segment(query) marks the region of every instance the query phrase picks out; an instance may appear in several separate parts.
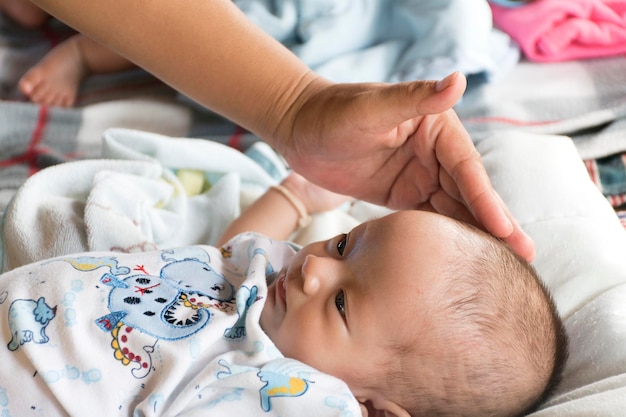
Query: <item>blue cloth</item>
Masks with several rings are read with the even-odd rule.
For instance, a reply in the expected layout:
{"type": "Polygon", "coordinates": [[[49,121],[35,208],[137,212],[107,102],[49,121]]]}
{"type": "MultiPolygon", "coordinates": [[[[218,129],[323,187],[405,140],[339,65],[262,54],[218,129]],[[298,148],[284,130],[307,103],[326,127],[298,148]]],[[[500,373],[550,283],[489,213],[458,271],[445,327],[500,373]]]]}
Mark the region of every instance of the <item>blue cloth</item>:
{"type": "Polygon", "coordinates": [[[440,79],[454,71],[460,71],[467,75],[481,74],[487,81],[510,69],[519,61],[519,50],[507,35],[493,28],[491,12],[488,3],[483,0],[286,0],[279,1],[263,0],[234,0],[239,8],[255,23],[294,52],[303,61],[321,75],[338,82],[360,82],[369,81],[394,82],[418,79],[440,79]]]}
{"type": "Polygon", "coordinates": [[[530,1],[524,0],[489,0],[489,2],[498,5],[505,7],[511,7],[509,8],[522,6],[525,4],[529,2],[530,1]]]}

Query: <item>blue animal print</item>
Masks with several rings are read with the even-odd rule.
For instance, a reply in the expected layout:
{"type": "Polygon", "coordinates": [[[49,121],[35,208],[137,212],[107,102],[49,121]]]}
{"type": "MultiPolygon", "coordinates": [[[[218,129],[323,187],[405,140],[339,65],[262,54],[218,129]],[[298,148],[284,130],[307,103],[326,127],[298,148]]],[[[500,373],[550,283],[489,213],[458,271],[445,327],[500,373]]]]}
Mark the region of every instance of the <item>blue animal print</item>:
{"type": "MultiPolygon", "coordinates": [[[[248,250],[248,255],[250,260],[251,260],[257,255],[261,255],[266,261],[266,268],[265,272],[266,276],[268,276],[276,272],[273,267],[268,256],[266,251],[264,249],[255,247],[250,254],[250,247],[248,250]]],[[[251,262],[249,266],[249,267],[253,267],[253,263],[251,262]]],[[[250,245],[251,246],[255,245],[253,241],[250,245]]]]}
{"type": "Polygon", "coordinates": [[[298,397],[303,395],[307,392],[310,383],[315,382],[306,378],[313,369],[297,361],[289,359],[277,359],[268,363],[259,369],[254,367],[230,364],[224,360],[217,362],[226,369],[217,373],[217,379],[223,379],[232,375],[249,372],[255,372],[260,381],[265,383],[259,391],[261,407],[263,411],[267,412],[271,411],[271,399],[279,397],[298,397]]]}
{"type": "Polygon", "coordinates": [[[159,277],[142,274],[130,276],[122,279],[112,274],[102,275],[101,282],[113,288],[109,294],[108,307],[111,313],[97,319],[96,324],[105,331],[112,331],[120,322],[129,327],[135,328],[158,339],[175,340],[191,336],[204,327],[210,321],[210,313],[206,308],[192,309],[183,307],[180,301],[183,296],[190,294],[205,296],[218,301],[227,302],[232,300],[234,295],[234,287],[225,277],[214,270],[207,263],[194,259],[185,259],[171,262],[162,268],[159,277]]]}
{"type": "Polygon", "coordinates": [[[17,299],[12,302],[9,308],[8,315],[9,328],[11,332],[12,338],[8,345],[8,350],[15,351],[22,345],[29,342],[33,342],[39,344],[47,343],[49,339],[45,333],[45,329],[56,314],[56,306],[52,308],[45,303],[44,297],[40,297],[37,301],[30,299],[17,299]]]}
{"type": "MultiPolygon", "coordinates": [[[[351,412],[349,403],[355,399],[350,393],[345,393],[342,395],[329,395],[324,398],[324,405],[329,408],[339,411],[341,417],[355,417],[355,413],[351,412]]],[[[358,414],[359,417],[361,414],[358,414]]]]}
{"type": "Polygon", "coordinates": [[[232,299],[235,291],[233,285],[221,274],[216,271],[208,264],[195,259],[183,259],[185,260],[175,261],[163,267],[160,275],[169,284],[177,288],[182,292],[188,293],[193,292],[202,294],[219,301],[228,301],[232,299]]]}
{"type": "Polygon", "coordinates": [[[120,322],[159,339],[174,340],[187,337],[197,332],[209,322],[210,316],[209,312],[203,309],[193,311],[193,315],[184,319],[177,317],[175,307],[181,293],[178,289],[165,283],[162,278],[148,275],[133,275],[122,280],[110,274],[105,274],[101,279],[102,283],[112,287],[109,296],[108,307],[111,313],[96,319],[96,324],[105,331],[112,331],[120,322]]]}
{"type": "Polygon", "coordinates": [[[233,339],[242,338],[246,336],[246,332],[245,323],[248,311],[251,305],[257,300],[258,287],[253,285],[252,289],[242,286],[237,294],[236,300],[237,312],[239,316],[237,321],[233,327],[225,330],[224,335],[226,338],[233,339]]]}
{"type": "Polygon", "coordinates": [[[205,250],[200,247],[196,246],[189,246],[173,249],[163,250],[161,253],[161,259],[168,263],[188,259],[194,259],[204,263],[209,264],[211,260],[209,254],[205,250]]]}
{"type": "MultiPolygon", "coordinates": [[[[207,409],[211,409],[215,407],[219,404],[225,402],[236,402],[241,400],[244,389],[240,387],[235,387],[237,388],[232,388],[232,391],[226,392],[220,396],[211,401],[205,406],[203,408],[207,409]]],[[[204,394],[200,393],[197,395],[201,396],[204,394]]]]}

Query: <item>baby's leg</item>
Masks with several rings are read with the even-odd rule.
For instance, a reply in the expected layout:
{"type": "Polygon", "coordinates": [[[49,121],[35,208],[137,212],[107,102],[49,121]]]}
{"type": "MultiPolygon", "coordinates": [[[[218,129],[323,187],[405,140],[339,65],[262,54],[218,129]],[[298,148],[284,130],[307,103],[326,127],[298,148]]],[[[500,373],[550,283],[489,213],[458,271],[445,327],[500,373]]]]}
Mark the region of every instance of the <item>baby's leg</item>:
{"type": "Polygon", "coordinates": [[[13,20],[25,28],[32,29],[39,27],[45,23],[48,19],[49,15],[29,0],[0,0],[0,10],[13,20]]]}
{"type": "Polygon", "coordinates": [[[75,104],[78,91],[83,80],[89,75],[120,71],[134,67],[132,63],[91,39],[79,34],[72,37],[55,47],[47,54],[19,80],[19,89],[34,102],[42,105],[51,106],[70,107],[75,104]]]}

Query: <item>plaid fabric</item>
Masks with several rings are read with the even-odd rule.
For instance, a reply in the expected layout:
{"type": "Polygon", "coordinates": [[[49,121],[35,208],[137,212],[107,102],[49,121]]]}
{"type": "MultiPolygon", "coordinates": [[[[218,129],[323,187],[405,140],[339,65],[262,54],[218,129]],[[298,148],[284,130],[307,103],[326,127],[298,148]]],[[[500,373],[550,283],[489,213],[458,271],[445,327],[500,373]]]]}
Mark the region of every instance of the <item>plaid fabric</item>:
{"type": "Polygon", "coordinates": [[[616,211],[622,224],[626,227],[626,153],[621,153],[594,160],[588,160],[584,161],[586,167],[592,180],[602,192],[616,211]]]}
{"type": "Polygon", "coordinates": [[[179,137],[209,138],[243,151],[258,140],[256,136],[179,95],[173,90],[149,74],[139,69],[117,73],[90,77],[81,86],[76,107],[68,109],[46,107],[33,104],[20,94],[17,85],[19,78],[51,48],[75,33],[70,29],[54,20],[40,30],[25,30],[0,15],[0,214],[17,189],[29,176],[48,166],[77,159],[96,158],[101,157],[101,139],[103,131],[111,127],[124,127],[179,137]]]}
{"type": "Polygon", "coordinates": [[[138,100],[134,98],[90,105],[80,108],[65,109],[44,107],[22,102],[0,101],[0,214],[4,211],[12,196],[28,177],[42,169],[60,163],[80,159],[97,158],[101,156],[101,140],[103,131],[111,127],[124,127],[177,137],[207,138],[225,144],[242,151],[258,140],[256,136],[229,122],[209,113],[191,109],[186,105],[177,100],[166,101],[149,99],[138,100]]]}

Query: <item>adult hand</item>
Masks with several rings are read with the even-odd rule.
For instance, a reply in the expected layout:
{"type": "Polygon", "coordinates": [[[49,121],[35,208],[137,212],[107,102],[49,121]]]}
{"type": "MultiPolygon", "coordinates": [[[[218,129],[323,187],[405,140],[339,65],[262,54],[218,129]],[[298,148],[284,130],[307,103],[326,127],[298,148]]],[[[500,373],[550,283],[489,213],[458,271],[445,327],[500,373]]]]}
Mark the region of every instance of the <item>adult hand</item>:
{"type": "Polygon", "coordinates": [[[528,260],[534,258],[534,243],[522,230],[492,187],[477,150],[452,108],[462,95],[466,85],[465,78],[459,73],[454,73],[440,82],[422,81],[389,85],[375,83],[353,84],[332,84],[322,80],[314,81],[300,96],[285,116],[276,133],[274,144],[295,170],[313,182],[336,192],[395,209],[423,209],[430,210],[478,225],[505,241],[521,256],[528,260]]]}

